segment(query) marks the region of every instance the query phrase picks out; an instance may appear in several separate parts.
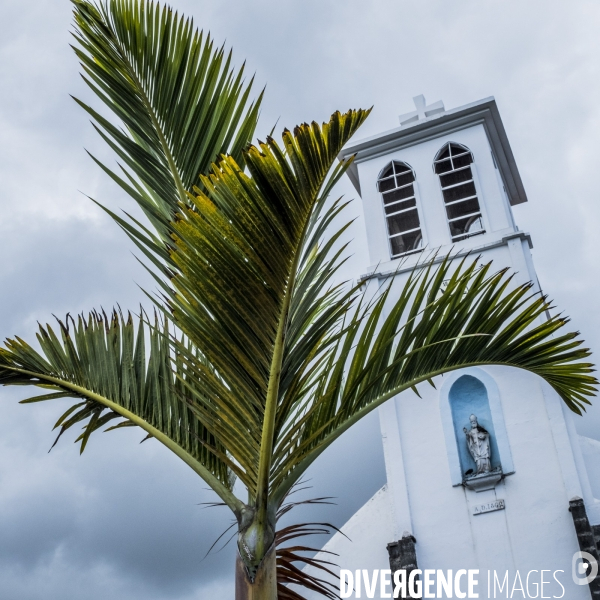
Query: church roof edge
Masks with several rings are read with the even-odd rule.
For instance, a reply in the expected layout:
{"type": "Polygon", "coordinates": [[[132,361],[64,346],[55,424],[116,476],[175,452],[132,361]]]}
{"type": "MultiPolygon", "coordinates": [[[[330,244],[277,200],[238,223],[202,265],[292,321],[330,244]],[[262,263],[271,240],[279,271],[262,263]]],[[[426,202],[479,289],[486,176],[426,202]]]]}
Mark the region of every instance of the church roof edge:
{"type": "Polygon", "coordinates": [[[366,160],[380,156],[394,150],[410,146],[445,134],[481,123],[484,127],[505,186],[511,205],[527,202],[527,197],[503,123],[494,97],[488,97],[481,100],[433,115],[360,140],[350,142],[340,153],[340,158],[345,158],[356,154],[356,158],[347,173],[354,186],[360,194],[360,185],[357,164],[366,160]]]}

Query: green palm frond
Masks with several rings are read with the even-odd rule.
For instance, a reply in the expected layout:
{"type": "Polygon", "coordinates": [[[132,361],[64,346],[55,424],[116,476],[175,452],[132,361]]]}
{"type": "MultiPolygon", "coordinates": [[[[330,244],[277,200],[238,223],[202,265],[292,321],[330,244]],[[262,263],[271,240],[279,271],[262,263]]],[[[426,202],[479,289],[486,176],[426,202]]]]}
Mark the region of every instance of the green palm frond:
{"type": "Polygon", "coordinates": [[[206,193],[201,192],[173,225],[174,245],[170,259],[176,272],[169,286],[164,287],[176,323],[215,369],[210,373],[190,357],[188,368],[195,372],[206,401],[204,418],[212,434],[227,446],[244,473],[243,477],[252,497],[264,490],[271,452],[269,445],[275,424],[283,351],[287,334],[298,341],[304,337],[306,327],[299,323],[295,331],[287,329],[290,311],[317,316],[292,298],[296,284],[310,294],[305,275],[307,269],[313,284],[319,270],[319,263],[303,263],[311,233],[322,231],[315,218],[330,190],[349,164],[341,163],[330,173],[341,149],[367,116],[367,111],[351,111],[345,114],[336,113],[322,128],[315,123],[284,132],[282,149],[271,137],[259,147],[252,147],[244,154],[249,175],[229,156],[214,166],[211,176],[202,178],[206,193]]]}
{"type": "Polygon", "coordinates": [[[559,315],[547,318],[547,312],[552,308],[546,298],[532,292],[531,285],[513,286],[507,270],[493,272],[491,262],[482,266],[477,258],[458,262],[447,256],[436,268],[432,263],[418,265],[402,288],[398,289],[390,282],[370,304],[359,303],[351,314],[338,319],[333,331],[324,332],[324,338],[337,336],[334,349],[328,349],[328,358],[320,364],[311,384],[311,398],[297,411],[286,414],[285,436],[281,437],[275,447],[271,486],[273,491],[272,502],[277,503],[322,451],[363,416],[392,397],[448,371],[475,365],[503,365],[525,369],[542,377],[553,387],[571,410],[579,414],[596,391],[597,379],[592,375],[593,365],[585,360],[590,354],[575,332],[559,332],[569,320],[559,315]]]}
{"type": "Polygon", "coordinates": [[[199,178],[221,154],[230,154],[239,164],[243,164],[242,150],[254,136],[262,95],[254,102],[249,101],[252,83],[244,84],[244,66],[236,72],[232,67],[232,55],[222,47],[216,47],[210,35],[198,32],[192,21],[151,0],[108,0],[95,4],[87,0],[74,0],[76,52],[82,66],[84,80],[123,125],[119,127],[84,102],[76,100],[91,116],[96,129],[121,160],[123,173],[119,175],[104,165],[100,165],[140,206],[158,233],[158,240],[138,223],[120,222],[132,237],[142,237],[146,243],[153,243],[155,252],[162,252],[162,242],[170,242],[170,223],[180,203],[187,204],[187,194],[199,183],[199,178]]]}
{"type": "Polygon", "coordinates": [[[103,313],[93,312],[86,318],[58,320],[58,335],[51,326],[40,326],[38,337],[41,353],[19,338],[7,341],[5,349],[0,349],[0,385],[36,385],[46,393],[21,401],[27,403],[57,399],[62,397],[75,398],[74,402],[56,423],[60,435],[80,422],[84,430],[78,439],[82,453],[91,434],[116,419],[121,419],[120,423],[108,429],[126,426],[138,426],[170,449],[200,475],[232,509],[238,510],[242,504],[232,495],[233,475],[225,459],[226,451],[198,419],[185,396],[184,388],[195,385],[188,378],[184,362],[173,354],[168,325],[148,327],[141,316],[136,331],[132,317],[115,312],[109,317],[103,313]]]}

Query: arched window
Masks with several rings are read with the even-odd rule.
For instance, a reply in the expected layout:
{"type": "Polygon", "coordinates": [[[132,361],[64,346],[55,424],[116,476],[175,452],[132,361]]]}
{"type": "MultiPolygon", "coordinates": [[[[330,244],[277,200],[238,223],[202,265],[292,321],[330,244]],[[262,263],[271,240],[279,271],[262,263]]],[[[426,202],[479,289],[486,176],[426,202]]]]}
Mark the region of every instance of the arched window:
{"type": "Polygon", "coordinates": [[[471,165],[473,157],[469,149],[464,146],[454,143],[447,143],[437,154],[434,163],[435,173],[439,175],[452,241],[458,241],[478,234],[485,233],[479,202],[477,198],[471,165]]]}
{"type": "Polygon", "coordinates": [[[422,238],[419,215],[417,210],[414,186],[415,176],[411,167],[405,163],[394,161],[381,172],[377,183],[379,191],[382,195],[387,224],[391,255],[394,258],[404,254],[420,250],[422,246],[422,238]]]}

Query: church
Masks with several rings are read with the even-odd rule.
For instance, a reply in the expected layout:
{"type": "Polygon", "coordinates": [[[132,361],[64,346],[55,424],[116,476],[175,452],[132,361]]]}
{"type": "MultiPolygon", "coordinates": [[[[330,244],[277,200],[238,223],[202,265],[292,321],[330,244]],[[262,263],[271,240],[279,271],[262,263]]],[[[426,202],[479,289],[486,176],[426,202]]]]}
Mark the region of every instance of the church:
{"type": "MultiPolygon", "coordinates": [[[[479,570],[479,598],[563,597],[567,600],[600,599],[600,580],[596,563],[600,546],[600,480],[593,476],[594,465],[600,465],[600,442],[577,435],[573,416],[554,391],[544,380],[521,370],[494,366],[463,369],[435,378],[435,388],[423,383],[419,388],[420,398],[408,391],[378,408],[388,482],[342,528],[322,549],[338,556],[320,555],[355,575],[382,570],[422,570],[479,570]]],[[[354,141],[343,150],[342,157],[357,156],[348,174],[363,203],[371,269],[361,280],[374,293],[393,277],[393,286],[402,286],[414,266],[437,248],[441,257],[452,250],[459,259],[468,252],[487,264],[491,259],[496,270],[507,267],[515,274],[515,283],[539,285],[531,254],[532,238],[516,225],[511,207],[528,200],[495,99],[488,98],[447,111],[441,101],[427,106],[423,96],[414,97],[416,111],[400,116],[400,126],[364,140],[354,141]]],[[[362,596],[355,580],[352,598],[362,596]]]]}

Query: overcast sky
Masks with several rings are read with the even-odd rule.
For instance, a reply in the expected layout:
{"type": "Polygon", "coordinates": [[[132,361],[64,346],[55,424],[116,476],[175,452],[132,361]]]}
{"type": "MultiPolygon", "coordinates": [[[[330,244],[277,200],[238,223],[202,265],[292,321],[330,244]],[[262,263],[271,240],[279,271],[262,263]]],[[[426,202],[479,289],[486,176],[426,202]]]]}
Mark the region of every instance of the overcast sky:
{"type": "MultiPolygon", "coordinates": [[[[600,81],[600,4],[595,0],[344,0],[265,0],[217,2],[174,0],[173,6],[196,19],[196,23],[233,47],[238,65],[245,59],[260,85],[268,85],[259,133],[267,133],[275,122],[290,127],[301,121],[326,119],[335,109],[375,106],[359,137],[397,126],[397,115],[412,110],[412,96],[424,93],[429,103],[442,99],[448,109],[495,95],[530,201],[513,209],[519,226],[533,235],[534,259],[542,287],[573,320],[595,352],[600,352],[600,316],[597,306],[600,289],[600,208],[599,197],[600,81]]],[[[51,428],[62,407],[55,405],[18,406],[16,390],[2,388],[0,410],[0,598],[10,600],[189,600],[232,597],[233,547],[201,560],[213,541],[230,523],[228,510],[200,508],[199,503],[213,499],[196,476],[156,442],[137,444],[143,436],[130,430],[94,436],[82,458],[67,438],[48,454],[53,438],[51,428]]],[[[81,192],[94,197],[113,208],[132,208],[130,203],[87,157],[84,147],[109,160],[110,156],[69,94],[91,99],[78,77],[78,66],[69,48],[70,4],[67,0],[0,0],[0,235],[3,259],[0,263],[0,337],[17,334],[31,340],[38,320],[115,304],[135,310],[143,297],[138,285],[152,287],[122,233],[81,192]]],[[[314,494],[339,496],[339,507],[310,513],[309,518],[333,520],[339,526],[385,482],[377,419],[373,415],[334,446],[311,473],[314,494]]],[[[357,223],[352,273],[362,274],[368,265],[363,232],[357,223]]],[[[600,438],[600,408],[576,423],[584,434],[600,438]]],[[[344,181],[339,191],[353,196],[353,188],[344,181]]],[[[360,216],[359,200],[352,209],[360,216]]]]}

